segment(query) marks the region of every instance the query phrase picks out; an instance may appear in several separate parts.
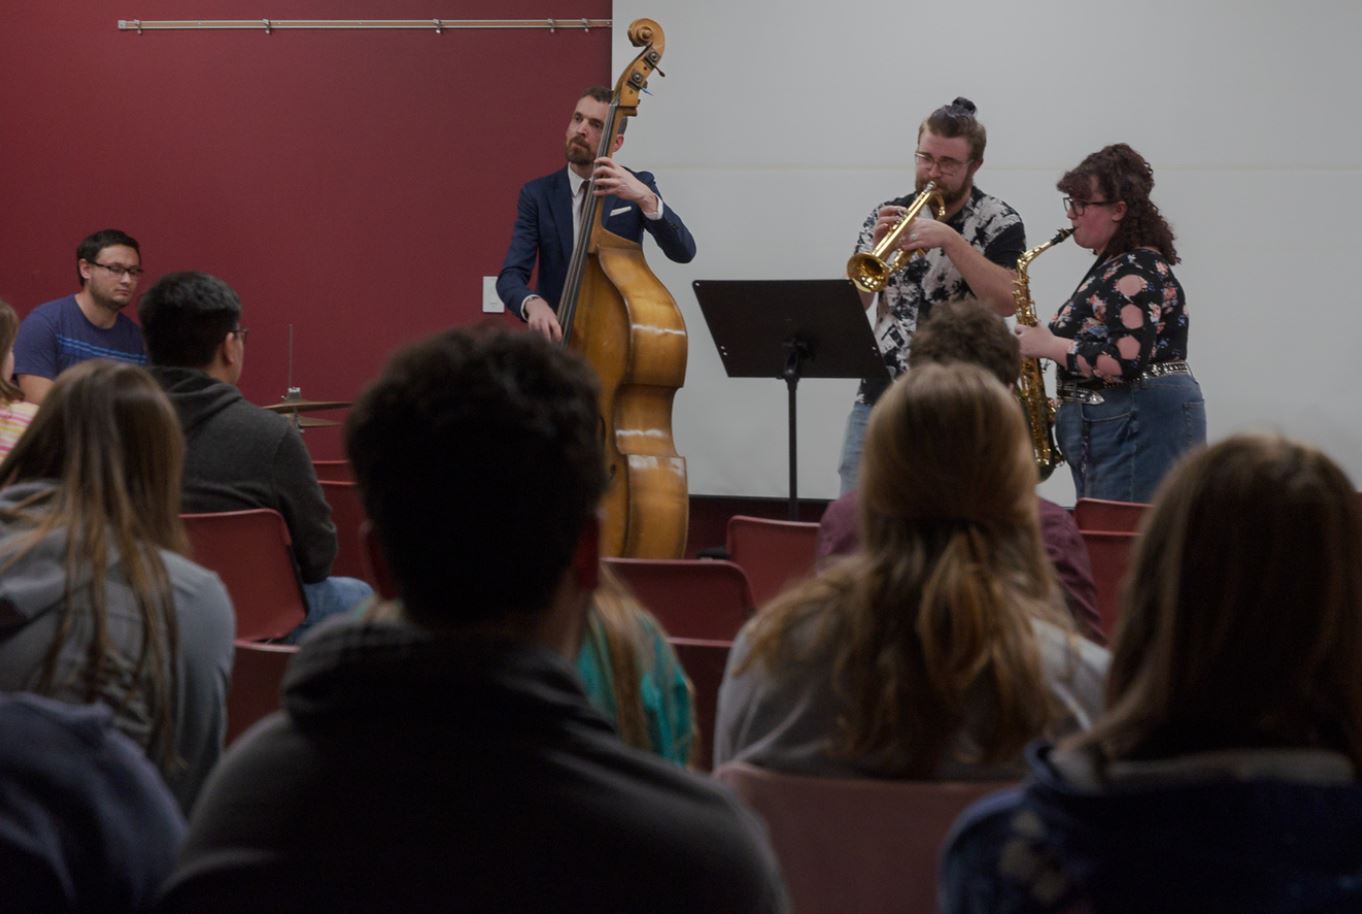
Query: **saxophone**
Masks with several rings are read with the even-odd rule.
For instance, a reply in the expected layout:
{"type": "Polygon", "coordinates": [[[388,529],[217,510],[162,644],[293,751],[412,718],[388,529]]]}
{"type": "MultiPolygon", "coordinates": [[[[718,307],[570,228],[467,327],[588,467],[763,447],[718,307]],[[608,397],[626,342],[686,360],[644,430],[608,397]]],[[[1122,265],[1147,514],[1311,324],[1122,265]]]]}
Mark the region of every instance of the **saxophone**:
{"type": "MultiPolygon", "coordinates": [[[[1023,358],[1016,393],[1023,408],[1031,435],[1032,449],[1040,480],[1045,481],[1064,460],[1054,437],[1054,429],[1056,412],[1054,403],[1046,394],[1043,370],[1039,358],[1023,358]]],[[[1028,269],[1031,261],[1051,247],[1065,240],[1073,232],[1072,227],[1059,230],[1050,240],[1023,253],[1018,259],[1012,293],[1015,306],[1017,323],[1026,326],[1036,326],[1038,322],[1029,287],[1028,269]]]]}

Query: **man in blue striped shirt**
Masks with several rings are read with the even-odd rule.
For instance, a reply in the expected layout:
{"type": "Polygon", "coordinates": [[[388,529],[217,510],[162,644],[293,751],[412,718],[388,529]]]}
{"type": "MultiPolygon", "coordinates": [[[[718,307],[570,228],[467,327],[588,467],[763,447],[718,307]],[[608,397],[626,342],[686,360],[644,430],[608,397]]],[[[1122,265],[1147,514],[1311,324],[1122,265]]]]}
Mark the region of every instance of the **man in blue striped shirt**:
{"type": "Polygon", "coordinates": [[[28,402],[40,403],[58,374],[70,366],[92,358],[107,358],[143,365],[147,364],[140,328],[121,312],[132,300],[142,274],[138,241],[120,230],[106,229],[86,237],[77,247],[77,269],[82,288],[78,293],[45,303],[31,311],[21,324],[14,347],[16,379],[28,402]]]}

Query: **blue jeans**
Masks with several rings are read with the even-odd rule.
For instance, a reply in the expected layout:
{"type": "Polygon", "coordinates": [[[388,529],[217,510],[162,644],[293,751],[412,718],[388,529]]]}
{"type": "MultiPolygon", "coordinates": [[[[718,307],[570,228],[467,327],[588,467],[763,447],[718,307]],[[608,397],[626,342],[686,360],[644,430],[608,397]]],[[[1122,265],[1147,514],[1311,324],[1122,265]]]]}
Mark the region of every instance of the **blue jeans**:
{"type": "Polygon", "coordinates": [[[839,475],[841,482],[840,494],[844,495],[857,488],[859,469],[864,447],[864,439],[872,407],[861,403],[855,403],[849,415],[845,431],[842,454],[839,466],[839,475]]]}
{"type": "Polygon", "coordinates": [[[307,606],[307,614],[304,621],[283,639],[287,643],[295,644],[300,643],[312,627],[327,618],[348,612],[375,594],[372,587],[364,580],[334,575],[317,582],[302,584],[307,606]]]}
{"type": "Polygon", "coordinates": [[[1182,454],[1206,442],[1206,417],[1204,400],[1198,382],[1189,374],[1173,374],[1098,390],[1104,401],[1096,405],[1068,399],[1061,402],[1056,423],[1056,437],[1071,469],[1076,496],[1131,502],[1150,502],[1159,483],[1182,454]]]}

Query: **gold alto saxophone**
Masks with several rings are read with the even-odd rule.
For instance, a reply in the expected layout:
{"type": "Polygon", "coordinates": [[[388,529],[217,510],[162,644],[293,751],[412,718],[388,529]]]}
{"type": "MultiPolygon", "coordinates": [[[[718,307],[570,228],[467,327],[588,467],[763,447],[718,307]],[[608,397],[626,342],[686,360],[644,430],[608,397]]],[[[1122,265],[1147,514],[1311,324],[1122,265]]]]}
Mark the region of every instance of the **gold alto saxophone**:
{"type": "MultiPolygon", "coordinates": [[[[1045,481],[1064,460],[1054,437],[1056,411],[1054,402],[1047,396],[1042,367],[1039,358],[1023,358],[1016,393],[1023,408],[1030,431],[1033,453],[1040,480],[1045,481]]],[[[1029,287],[1028,267],[1034,259],[1053,246],[1065,240],[1073,232],[1072,227],[1059,230],[1049,241],[1024,252],[1018,259],[1012,293],[1016,311],[1015,316],[1018,324],[1033,327],[1038,323],[1029,287]]]]}

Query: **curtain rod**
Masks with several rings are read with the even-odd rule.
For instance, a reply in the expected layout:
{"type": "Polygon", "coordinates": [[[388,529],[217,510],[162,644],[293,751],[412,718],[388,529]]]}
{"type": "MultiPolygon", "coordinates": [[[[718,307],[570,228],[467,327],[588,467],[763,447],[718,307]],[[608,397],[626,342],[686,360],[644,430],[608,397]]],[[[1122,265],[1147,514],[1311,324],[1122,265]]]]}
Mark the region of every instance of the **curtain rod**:
{"type": "Polygon", "coordinates": [[[118,19],[118,30],[137,32],[171,30],[260,30],[268,34],[278,30],[314,30],[318,29],[371,30],[432,30],[438,34],[446,30],[491,29],[521,29],[574,30],[609,29],[613,22],[609,19],[534,19],[530,20],[500,19],[303,19],[264,19],[243,20],[158,20],[118,19]]]}

